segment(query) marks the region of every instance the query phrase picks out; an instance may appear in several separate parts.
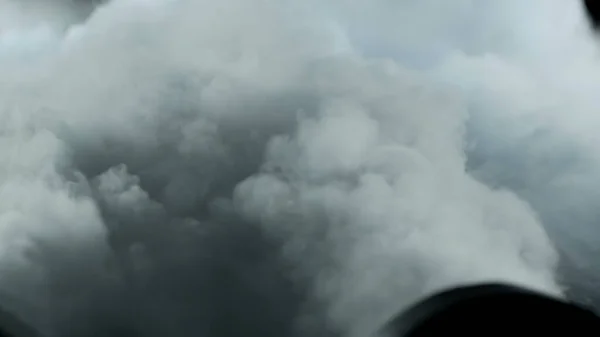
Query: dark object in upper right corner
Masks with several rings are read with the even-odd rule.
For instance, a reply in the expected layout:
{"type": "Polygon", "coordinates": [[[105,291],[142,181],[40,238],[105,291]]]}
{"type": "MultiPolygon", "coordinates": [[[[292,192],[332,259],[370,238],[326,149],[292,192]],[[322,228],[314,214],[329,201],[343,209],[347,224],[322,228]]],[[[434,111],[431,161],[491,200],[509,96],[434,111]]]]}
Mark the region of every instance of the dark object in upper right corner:
{"type": "Polygon", "coordinates": [[[600,31],[600,0],[584,0],[584,4],[586,12],[594,30],[600,31]]]}

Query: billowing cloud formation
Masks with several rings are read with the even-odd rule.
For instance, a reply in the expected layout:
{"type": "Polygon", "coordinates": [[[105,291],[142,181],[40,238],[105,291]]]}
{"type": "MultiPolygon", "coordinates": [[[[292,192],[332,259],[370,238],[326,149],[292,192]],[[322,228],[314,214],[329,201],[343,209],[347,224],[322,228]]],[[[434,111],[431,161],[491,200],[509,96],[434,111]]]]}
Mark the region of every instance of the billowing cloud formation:
{"type": "Polygon", "coordinates": [[[0,7],[4,16],[33,18],[41,24],[5,26],[0,34],[0,161],[0,227],[2,235],[0,294],[7,305],[50,336],[202,336],[325,334],[364,336],[396,312],[427,293],[451,285],[483,281],[508,281],[560,295],[557,273],[558,255],[537,216],[569,233],[557,216],[558,191],[581,191],[583,186],[562,163],[571,160],[569,148],[557,155],[557,145],[570,144],[584,152],[593,144],[572,135],[595,120],[590,118],[593,63],[589,35],[567,41],[568,32],[555,42],[547,38],[553,13],[566,13],[565,32],[586,31],[577,6],[561,1],[534,1],[521,9],[515,0],[501,4],[490,1],[401,1],[393,6],[381,1],[335,1],[310,8],[306,2],[258,0],[197,1],[117,0],[96,9],[86,21],[75,15],[66,29],[52,22],[65,22],[64,10],[41,18],[28,8],[0,7]],[[543,50],[555,51],[572,48],[547,58],[543,50]],[[536,130],[548,130],[549,138],[540,138],[536,130]],[[554,188],[554,195],[544,197],[545,188],[554,188]],[[572,61],[579,54],[587,63],[572,61]],[[518,168],[517,176],[503,177],[518,168]]]}
{"type": "Polygon", "coordinates": [[[59,29],[64,29],[74,22],[85,19],[93,10],[98,5],[105,2],[105,0],[4,0],[0,5],[3,9],[0,13],[0,32],[8,29],[32,27],[39,25],[41,23],[59,29]]]}

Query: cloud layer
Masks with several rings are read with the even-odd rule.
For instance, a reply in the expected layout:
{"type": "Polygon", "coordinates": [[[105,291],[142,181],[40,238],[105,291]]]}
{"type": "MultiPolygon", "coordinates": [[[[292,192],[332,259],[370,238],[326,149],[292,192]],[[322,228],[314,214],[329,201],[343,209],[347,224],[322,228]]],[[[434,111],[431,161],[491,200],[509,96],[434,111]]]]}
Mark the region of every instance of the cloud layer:
{"type": "Polygon", "coordinates": [[[426,294],[451,285],[485,281],[508,281],[556,294],[562,294],[558,280],[558,250],[590,255],[576,246],[580,233],[593,233],[593,190],[583,183],[597,182],[592,138],[593,123],[595,71],[594,46],[577,7],[564,1],[533,1],[522,9],[516,2],[458,1],[440,11],[441,1],[401,2],[393,6],[382,1],[335,1],[318,5],[295,1],[117,0],[97,8],[87,19],[56,4],[54,14],[35,4],[18,8],[9,2],[0,6],[0,13],[18,22],[0,30],[0,228],[2,234],[0,294],[8,306],[49,336],[201,336],[327,334],[364,337],[400,309],[426,294]],[[550,24],[557,13],[565,13],[563,34],[550,40],[550,24]],[[561,211],[564,199],[583,206],[561,211]],[[560,216],[578,219],[571,229],[560,216]]]}

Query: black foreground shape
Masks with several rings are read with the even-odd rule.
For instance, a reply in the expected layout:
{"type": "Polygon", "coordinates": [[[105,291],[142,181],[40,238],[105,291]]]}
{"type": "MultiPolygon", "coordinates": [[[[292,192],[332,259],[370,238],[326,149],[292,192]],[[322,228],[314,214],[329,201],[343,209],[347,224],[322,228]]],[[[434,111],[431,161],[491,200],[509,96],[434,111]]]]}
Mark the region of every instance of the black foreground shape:
{"type": "Polygon", "coordinates": [[[584,0],[584,3],[585,9],[588,15],[588,17],[592,25],[596,30],[600,30],[600,0],[584,0]]]}
{"type": "Polygon", "coordinates": [[[520,336],[571,336],[575,337],[600,336],[600,317],[582,307],[515,286],[499,284],[485,284],[458,288],[439,293],[420,302],[391,321],[382,331],[384,337],[425,337],[454,336],[469,337],[494,335],[511,337],[520,336]]]}

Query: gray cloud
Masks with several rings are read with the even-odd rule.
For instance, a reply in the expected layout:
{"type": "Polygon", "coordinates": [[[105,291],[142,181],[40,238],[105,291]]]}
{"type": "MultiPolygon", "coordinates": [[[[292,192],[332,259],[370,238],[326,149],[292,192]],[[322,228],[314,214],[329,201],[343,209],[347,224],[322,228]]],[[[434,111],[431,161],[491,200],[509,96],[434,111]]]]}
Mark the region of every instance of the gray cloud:
{"type": "MultiPolygon", "coordinates": [[[[516,2],[460,1],[439,11],[440,2],[335,1],[309,9],[306,3],[290,1],[122,1],[99,7],[85,20],[56,4],[56,15],[39,16],[41,5],[0,7],[3,16],[28,18],[32,24],[11,26],[0,34],[0,154],[0,224],[3,240],[0,268],[7,270],[0,283],[7,305],[50,336],[112,336],[122,333],[144,336],[198,336],[325,334],[364,336],[396,312],[427,293],[455,284],[502,280],[561,295],[556,244],[563,251],[568,240],[556,241],[558,230],[568,231],[555,206],[574,194],[592,200],[581,181],[596,181],[593,168],[574,178],[573,173],[589,164],[594,143],[573,135],[591,124],[593,71],[590,35],[572,40],[567,32],[555,41],[547,37],[553,12],[568,13],[564,31],[579,32],[584,26],[576,7],[565,7],[565,1],[535,1],[520,9],[516,2]],[[566,50],[539,61],[546,51],[566,50]],[[573,60],[583,55],[587,69],[573,60]],[[574,160],[572,147],[583,153],[574,160]],[[566,90],[574,82],[582,90],[566,90]],[[552,197],[541,197],[552,187],[552,197]]],[[[577,210],[580,228],[591,228],[591,202],[577,210]]]]}

